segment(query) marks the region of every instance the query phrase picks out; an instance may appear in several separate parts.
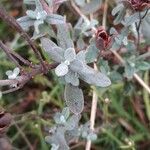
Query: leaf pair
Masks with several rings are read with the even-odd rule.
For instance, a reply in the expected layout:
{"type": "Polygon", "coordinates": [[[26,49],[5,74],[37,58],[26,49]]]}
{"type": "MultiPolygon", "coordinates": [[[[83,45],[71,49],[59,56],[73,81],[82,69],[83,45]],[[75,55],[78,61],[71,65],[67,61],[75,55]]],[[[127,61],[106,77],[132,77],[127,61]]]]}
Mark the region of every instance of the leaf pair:
{"type": "Polygon", "coordinates": [[[39,26],[43,24],[44,24],[44,22],[48,23],[49,24],[60,24],[65,23],[65,18],[62,16],[55,14],[46,14],[48,13],[44,10],[43,9],[42,5],[39,0],[34,1],[36,2],[31,2],[36,5],[36,9],[34,11],[32,10],[27,10],[26,12],[27,16],[22,17],[17,20],[18,22],[24,30],[29,30],[29,27],[34,26],[35,32],[38,34],[40,34],[39,26]]]}

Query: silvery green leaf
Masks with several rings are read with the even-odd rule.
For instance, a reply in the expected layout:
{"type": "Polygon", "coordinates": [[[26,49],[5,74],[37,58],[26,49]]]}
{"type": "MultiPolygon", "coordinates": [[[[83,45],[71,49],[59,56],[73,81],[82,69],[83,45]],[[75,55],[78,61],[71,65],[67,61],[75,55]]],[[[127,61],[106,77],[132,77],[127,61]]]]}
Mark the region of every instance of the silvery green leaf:
{"type": "Polygon", "coordinates": [[[14,73],[10,70],[8,70],[8,72],[7,70],[5,74],[8,76],[12,75],[14,73]]]}
{"type": "Polygon", "coordinates": [[[117,16],[114,21],[114,23],[115,25],[121,23],[121,22],[123,19],[126,13],[126,8],[121,4],[120,4],[114,8],[112,12],[112,15],[116,15],[117,13],[117,16]]]}
{"type": "Polygon", "coordinates": [[[55,14],[49,14],[46,19],[45,21],[50,24],[64,24],[65,22],[65,18],[63,16],[55,14]]]}
{"type": "Polygon", "coordinates": [[[126,63],[125,68],[125,76],[130,79],[132,78],[135,72],[135,67],[133,63],[133,65],[129,63],[126,63]]]}
{"type": "Polygon", "coordinates": [[[67,130],[65,133],[65,138],[68,144],[69,143],[72,141],[74,141],[78,140],[79,136],[78,131],[78,122],[75,124],[77,124],[75,128],[72,130],[67,130]]]}
{"type": "Polygon", "coordinates": [[[149,31],[150,23],[150,11],[142,21],[141,26],[141,28],[143,35],[145,38],[146,39],[150,40],[150,29],[149,31]]]}
{"type": "Polygon", "coordinates": [[[84,50],[80,51],[79,51],[76,56],[76,59],[81,62],[84,63],[86,63],[85,56],[86,58],[86,51],[84,50]]]}
{"type": "MultiPolygon", "coordinates": [[[[46,35],[48,35],[54,38],[56,38],[56,37],[55,33],[50,25],[44,24],[40,26],[39,27],[40,32],[38,35],[38,33],[34,31],[32,39],[35,40],[39,38],[41,38],[45,36],[46,35]]],[[[57,46],[57,45],[56,44],[56,46],[57,46]]]]}
{"type": "Polygon", "coordinates": [[[64,116],[60,113],[56,113],[54,116],[55,123],[58,124],[62,124],[66,123],[66,120],[64,116]]]}
{"type": "Polygon", "coordinates": [[[68,65],[64,64],[66,63],[62,63],[58,65],[55,69],[55,73],[59,78],[59,76],[63,76],[67,74],[68,72],[68,65]]]}
{"type": "Polygon", "coordinates": [[[70,85],[72,84],[67,84],[65,87],[65,91],[64,96],[66,104],[75,115],[76,113],[76,115],[81,113],[84,107],[84,99],[82,90],[80,89],[76,86],[70,85]]]}
{"type": "Polygon", "coordinates": [[[65,75],[65,79],[66,83],[70,83],[75,86],[78,86],[79,84],[79,78],[78,80],[79,77],[77,73],[73,72],[71,70],[65,75]]]}
{"type": "Polygon", "coordinates": [[[137,62],[136,63],[136,68],[137,70],[141,70],[145,71],[150,69],[150,62],[144,61],[139,61],[137,62]]]}
{"type": "Polygon", "coordinates": [[[41,3],[40,0],[35,0],[36,10],[34,11],[38,12],[43,11],[43,8],[41,3]]]}
{"type": "Polygon", "coordinates": [[[86,4],[85,1],[86,0],[75,0],[75,2],[78,6],[82,7],[86,4]]]}
{"type": "Polygon", "coordinates": [[[13,73],[17,76],[18,76],[20,72],[20,68],[16,67],[13,71],[13,73]]]}
{"type": "Polygon", "coordinates": [[[34,23],[35,33],[36,31],[38,35],[40,33],[39,28],[40,25],[44,23],[44,21],[42,20],[36,20],[34,23]]]}
{"type": "Polygon", "coordinates": [[[63,110],[61,114],[65,117],[66,121],[67,120],[70,114],[70,112],[69,107],[65,107],[64,109],[63,107],[63,110]]]}
{"type": "Polygon", "coordinates": [[[47,16],[47,12],[45,10],[43,11],[37,12],[36,17],[37,20],[41,19],[39,20],[45,20],[47,16]]]}
{"type": "Polygon", "coordinates": [[[78,60],[78,56],[77,59],[74,60],[70,65],[71,66],[69,66],[72,71],[77,73],[82,71],[80,70],[84,70],[83,69],[85,66],[84,67],[85,63],[83,62],[78,60]]]}
{"type": "Polygon", "coordinates": [[[117,35],[118,34],[117,30],[113,27],[111,27],[110,30],[110,35],[117,35]]]}
{"type": "Polygon", "coordinates": [[[93,19],[88,23],[85,21],[82,25],[82,31],[83,33],[87,31],[88,30],[92,29],[94,27],[98,24],[98,21],[94,19],[93,19]]]}
{"type": "Polygon", "coordinates": [[[80,37],[77,41],[77,48],[81,50],[83,50],[84,49],[86,45],[82,37],[80,37]]]}
{"type": "Polygon", "coordinates": [[[49,39],[47,38],[42,38],[41,41],[42,47],[50,56],[53,60],[57,62],[61,62],[64,61],[64,56],[63,58],[64,52],[64,50],[56,45],[56,44],[49,39]]]}
{"type": "Polygon", "coordinates": [[[121,3],[119,4],[115,7],[114,7],[112,11],[112,15],[114,16],[118,13],[124,9],[124,5],[121,3]]]}
{"type": "Polygon", "coordinates": [[[53,144],[52,142],[51,147],[52,145],[51,150],[58,150],[59,149],[59,145],[53,144]]]}
{"type": "Polygon", "coordinates": [[[65,60],[69,60],[67,61],[72,62],[76,57],[76,53],[74,48],[69,48],[65,50],[64,55],[65,60]]]}
{"type": "Polygon", "coordinates": [[[74,48],[74,45],[72,40],[70,34],[68,27],[68,25],[66,24],[59,24],[61,25],[56,25],[57,27],[57,39],[60,46],[61,47],[64,49],[70,48],[74,48]]]}
{"type": "Polygon", "coordinates": [[[26,12],[27,16],[28,16],[32,19],[36,19],[37,12],[36,14],[36,12],[31,10],[27,10],[26,12]]]}
{"type": "Polygon", "coordinates": [[[93,13],[99,9],[102,3],[102,0],[93,0],[83,6],[81,9],[82,12],[87,15],[91,13],[93,13]]]}
{"type": "Polygon", "coordinates": [[[97,135],[94,133],[92,132],[88,134],[87,139],[88,140],[95,141],[97,139],[97,135]]]}
{"type": "Polygon", "coordinates": [[[36,21],[32,19],[28,16],[23,16],[25,17],[22,17],[18,19],[17,20],[17,21],[22,28],[27,31],[29,28],[29,27],[34,25],[34,21],[36,21]]]}
{"type": "Polygon", "coordinates": [[[76,127],[78,122],[79,122],[80,116],[78,115],[74,115],[70,117],[65,125],[66,130],[72,130],[76,127]]]}
{"type": "Polygon", "coordinates": [[[64,132],[65,132],[63,128],[59,127],[59,129],[58,127],[56,133],[55,133],[51,136],[49,136],[45,137],[46,142],[50,144],[52,144],[59,145],[59,149],[57,150],[69,150],[69,148],[67,144],[65,139],[64,132]]]}
{"type": "Polygon", "coordinates": [[[86,62],[89,63],[96,61],[94,60],[97,59],[99,53],[99,49],[94,45],[96,44],[92,44],[90,45],[89,45],[86,51],[87,51],[86,56],[86,62]]]}
{"type": "Polygon", "coordinates": [[[140,20],[139,15],[139,13],[134,13],[134,14],[124,18],[123,22],[122,20],[123,25],[128,26],[132,25],[134,23],[139,21],[140,20]]]}
{"type": "Polygon", "coordinates": [[[77,73],[79,74],[80,78],[89,84],[101,87],[105,87],[110,86],[111,82],[109,78],[104,74],[94,70],[94,69],[86,65],[84,65],[84,68],[77,73]]]}

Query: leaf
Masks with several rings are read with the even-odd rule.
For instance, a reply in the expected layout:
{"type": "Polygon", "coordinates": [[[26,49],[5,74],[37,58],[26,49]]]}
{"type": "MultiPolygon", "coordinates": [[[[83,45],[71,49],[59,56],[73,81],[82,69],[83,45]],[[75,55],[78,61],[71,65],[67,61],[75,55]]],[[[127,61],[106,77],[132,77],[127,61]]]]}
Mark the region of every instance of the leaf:
{"type": "Polygon", "coordinates": [[[115,7],[114,7],[112,11],[112,15],[114,16],[118,13],[123,10],[124,6],[121,2],[120,4],[119,4],[115,7]]]}
{"type": "Polygon", "coordinates": [[[85,47],[86,46],[84,41],[82,37],[80,37],[77,41],[77,48],[81,50],[83,50],[85,47]]]}
{"type": "Polygon", "coordinates": [[[78,86],[79,84],[79,78],[78,80],[79,76],[78,77],[77,73],[71,71],[71,70],[65,75],[65,79],[66,83],[70,83],[75,86],[78,86]]]}
{"type": "Polygon", "coordinates": [[[67,48],[69,49],[65,50],[64,55],[65,60],[69,60],[67,61],[72,62],[76,57],[76,53],[74,48],[67,48]]]}
{"type": "Polygon", "coordinates": [[[98,48],[94,45],[96,44],[92,44],[87,48],[86,52],[87,50],[86,57],[86,62],[89,63],[94,62],[96,58],[97,58],[99,53],[99,49],[96,49],[98,48]]]}
{"type": "Polygon", "coordinates": [[[89,13],[93,13],[99,9],[102,3],[102,0],[93,0],[88,3],[84,5],[85,6],[81,8],[81,11],[86,15],[91,14],[89,13]]]}
{"type": "Polygon", "coordinates": [[[139,21],[140,20],[139,15],[139,13],[134,13],[134,14],[127,17],[124,17],[126,18],[122,21],[123,25],[128,26],[132,25],[134,23],[139,21]]]}
{"type": "Polygon", "coordinates": [[[74,115],[70,117],[67,122],[65,126],[66,130],[73,130],[78,124],[80,117],[80,115],[74,115]]]}
{"type": "Polygon", "coordinates": [[[34,21],[36,21],[27,16],[23,16],[25,17],[22,17],[18,19],[17,20],[17,21],[22,28],[27,31],[28,29],[29,31],[29,27],[34,25],[34,21]]]}
{"type": "Polygon", "coordinates": [[[125,75],[127,78],[132,79],[133,76],[135,72],[135,67],[128,63],[126,63],[125,68],[125,75]]]}
{"type": "Polygon", "coordinates": [[[64,96],[66,104],[74,114],[77,114],[75,115],[79,114],[83,111],[84,105],[84,99],[82,90],[80,89],[76,86],[70,85],[72,84],[67,84],[65,87],[65,91],[64,96]]]}
{"type": "Polygon", "coordinates": [[[40,33],[39,29],[39,25],[43,24],[44,23],[43,20],[36,20],[34,23],[35,32],[38,34],[40,33]]]}
{"type": "Polygon", "coordinates": [[[69,148],[65,139],[64,133],[64,129],[62,127],[58,127],[56,133],[55,133],[51,136],[49,136],[45,137],[46,142],[50,144],[52,144],[59,145],[59,149],[57,150],[69,150],[69,148]]]}
{"type": "Polygon", "coordinates": [[[94,70],[94,69],[86,65],[84,65],[84,68],[77,73],[79,74],[80,78],[89,84],[101,87],[105,87],[110,86],[111,82],[109,78],[104,74],[94,70]]]}
{"type": "Polygon", "coordinates": [[[55,14],[50,14],[47,16],[45,21],[50,24],[64,24],[65,22],[65,18],[63,16],[55,14]]]}
{"type": "Polygon", "coordinates": [[[60,77],[61,76],[63,76],[67,74],[68,72],[68,66],[64,63],[62,63],[58,65],[55,69],[55,71],[56,75],[60,77]]]}
{"type": "Polygon", "coordinates": [[[37,12],[36,14],[36,12],[31,10],[27,10],[26,12],[27,16],[28,16],[32,19],[36,19],[37,12]]]}
{"type": "Polygon", "coordinates": [[[64,49],[70,48],[74,48],[74,45],[72,40],[70,34],[68,27],[66,24],[60,24],[62,25],[57,25],[57,39],[60,46],[61,47],[64,49]]]}
{"type": "Polygon", "coordinates": [[[49,39],[47,38],[42,38],[41,41],[42,47],[50,56],[53,60],[57,62],[61,62],[64,61],[64,56],[63,58],[64,52],[64,50],[56,45],[56,44],[49,39]]]}
{"type": "Polygon", "coordinates": [[[114,21],[114,25],[116,25],[120,23],[122,22],[120,21],[122,21],[124,17],[126,12],[126,8],[121,4],[119,4],[119,5],[115,7],[112,11],[112,15],[116,15],[117,13],[117,16],[114,21]]]}
{"type": "Polygon", "coordinates": [[[17,76],[18,76],[20,72],[20,68],[16,67],[13,71],[13,73],[17,76]]]}
{"type": "Polygon", "coordinates": [[[41,26],[39,26],[40,33],[38,35],[36,31],[35,33],[34,31],[33,36],[31,39],[36,40],[36,39],[44,37],[45,35],[49,35],[51,37],[56,38],[55,32],[53,30],[51,26],[51,25],[44,24],[41,26]]]}
{"type": "Polygon", "coordinates": [[[141,70],[145,71],[150,69],[150,62],[142,61],[139,62],[139,60],[136,64],[136,68],[137,70],[141,70]]]}
{"type": "Polygon", "coordinates": [[[70,112],[69,107],[65,107],[64,109],[63,107],[63,110],[61,114],[65,117],[66,121],[67,120],[70,114],[70,112]]]}
{"type": "Polygon", "coordinates": [[[142,21],[141,26],[141,28],[142,32],[145,38],[145,39],[150,40],[150,29],[149,31],[150,23],[150,11],[142,21]]]}

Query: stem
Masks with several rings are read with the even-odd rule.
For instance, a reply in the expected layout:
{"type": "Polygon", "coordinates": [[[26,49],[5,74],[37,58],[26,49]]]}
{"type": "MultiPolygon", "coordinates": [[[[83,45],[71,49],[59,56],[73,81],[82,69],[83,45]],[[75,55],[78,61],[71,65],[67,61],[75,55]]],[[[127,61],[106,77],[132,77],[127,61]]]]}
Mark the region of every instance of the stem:
{"type": "MultiPolygon", "coordinates": [[[[97,90],[93,90],[92,105],[91,109],[90,122],[90,129],[94,131],[94,128],[96,116],[97,107],[98,97],[96,91],[97,90]]],[[[90,150],[91,148],[91,140],[87,141],[85,150],[90,150]]],[[[97,70],[97,67],[95,63],[94,64],[94,69],[97,70]]]]}
{"type": "Polygon", "coordinates": [[[21,35],[28,43],[39,60],[42,66],[43,66],[43,70],[45,70],[45,67],[44,62],[40,53],[37,49],[33,42],[31,40],[29,36],[22,28],[15,19],[16,18],[14,18],[11,16],[10,16],[7,14],[5,9],[1,6],[0,7],[0,18],[4,21],[9,25],[18,31],[21,35]]]}
{"type": "MultiPolygon", "coordinates": [[[[144,89],[143,90],[143,97],[145,105],[146,111],[147,116],[149,121],[150,121],[150,100],[149,102],[150,98],[149,100],[149,95],[147,91],[144,89]]],[[[147,71],[148,72],[145,72],[144,76],[144,80],[148,85],[149,81],[149,71],[147,71]]]]}
{"type": "Polygon", "coordinates": [[[16,67],[17,65],[20,69],[21,67],[14,57],[11,55],[11,50],[4,44],[3,43],[0,39],[0,45],[1,49],[5,52],[8,58],[16,64],[16,67]]]}

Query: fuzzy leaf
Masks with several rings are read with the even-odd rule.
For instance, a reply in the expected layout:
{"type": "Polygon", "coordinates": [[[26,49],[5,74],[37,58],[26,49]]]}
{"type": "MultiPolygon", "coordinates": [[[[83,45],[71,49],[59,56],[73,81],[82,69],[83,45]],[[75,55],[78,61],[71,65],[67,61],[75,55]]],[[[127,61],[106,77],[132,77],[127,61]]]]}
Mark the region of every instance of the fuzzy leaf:
{"type": "Polygon", "coordinates": [[[124,17],[126,12],[126,8],[121,4],[120,4],[114,8],[112,12],[112,15],[116,15],[117,13],[117,16],[114,21],[114,23],[115,25],[121,23],[121,21],[122,21],[124,17]]]}
{"type": "Polygon", "coordinates": [[[67,74],[68,72],[68,66],[64,63],[59,64],[56,68],[55,71],[55,72],[57,76],[63,76],[67,74]]]}
{"type": "Polygon", "coordinates": [[[84,5],[84,7],[82,7],[81,11],[85,14],[87,15],[91,13],[93,13],[99,9],[102,3],[102,1],[100,0],[92,0],[92,1],[84,5]]]}
{"type": "Polygon", "coordinates": [[[66,24],[60,24],[62,25],[57,25],[57,39],[60,46],[61,47],[64,49],[70,48],[74,48],[74,45],[72,40],[70,34],[68,27],[66,24]]]}
{"type": "Polygon", "coordinates": [[[76,75],[78,74],[71,71],[70,71],[65,75],[65,79],[66,83],[70,83],[75,86],[78,86],[79,85],[79,81],[78,77],[80,76],[76,75]]]}
{"type": "Polygon", "coordinates": [[[94,62],[96,58],[97,58],[99,53],[99,49],[97,49],[97,47],[93,44],[91,44],[87,49],[86,58],[86,62],[89,63],[94,62]]]}
{"type": "Polygon", "coordinates": [[[79,73],[81,79],[88,83],[96,86],[105,87],[109,86],[111,83],[110,79],[104,74],[94,70],[94,69],[86,65],[79,73]]]}
{"type": "Polygon", "coordinates": [[[69,60],[67,61],[72,62],[76,57],[76,53],[74,48],[67,48],[69,49],[65,50],[64,55],[65,60],[69,60]]]}
{"type": "Polygon", "coordinates": [[[128,17],[125,17],[124,21],[122,22],[125,26],[129,26],[136,22],[138,22],[140,20],[139,15],[139,13],[134,13],[134,14],[128,17]]]}
{"type": "Polygon", "coordinates": [[[76,115],[81,113],[83,109],[84,105],[84,99],[82,90],[77,87],[70,84],[67,84],[65,88],[65,91],[64,96],[66,104],[75,115],[76,113],[76,115]]]}
{"type": "Polygon", "coordinates": [[[22,28],[27,31],[28,29],[29,31],[29,27],[34,25],[34,21],[36,21],[27,16],[23,16],[25,17],[22,17],[18,19],[17,20],[17,21],[22,28]]]}
{"type": "Polygon", "coordinates": [[[42,47],[50,56],[54,61],[58,62],[62,62],[64,59],[63,54],[64,56],[64,50],[59,47],[53,42],[47,38],[42,38],[41,41],[42,47]]]}
{"type": "Polygon", "coordinates": [[[79,115],[74,115],[70,117],[67,122],[65,128],[66,126],[66,130],[73,130],[77,125],[79,121],[80,117],[79,115]]]}
{"type": "Polygon", "coordinates": [[[63,16],[55,14],[49,14],[46,19],[46,22],[50,24],[61,24],[65,23],[65,18],[63,16]]]}

